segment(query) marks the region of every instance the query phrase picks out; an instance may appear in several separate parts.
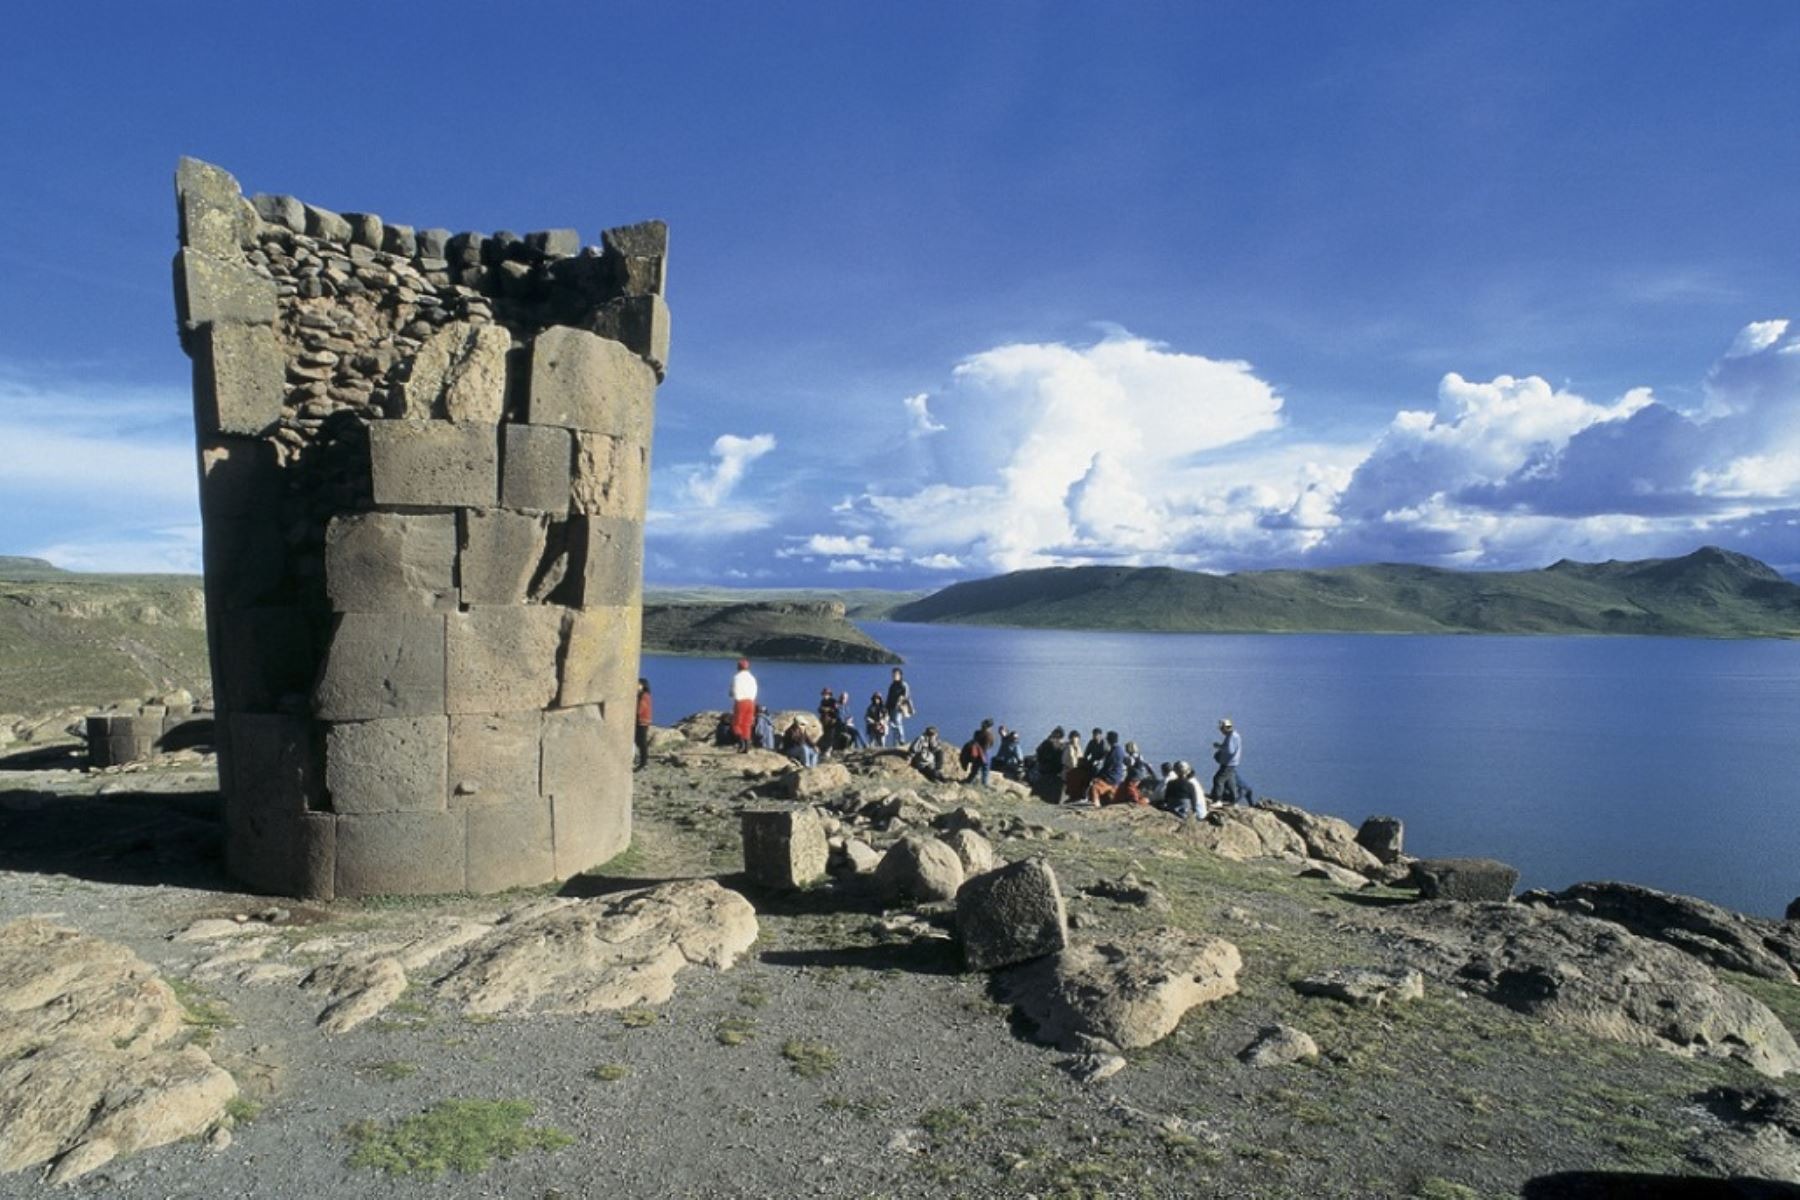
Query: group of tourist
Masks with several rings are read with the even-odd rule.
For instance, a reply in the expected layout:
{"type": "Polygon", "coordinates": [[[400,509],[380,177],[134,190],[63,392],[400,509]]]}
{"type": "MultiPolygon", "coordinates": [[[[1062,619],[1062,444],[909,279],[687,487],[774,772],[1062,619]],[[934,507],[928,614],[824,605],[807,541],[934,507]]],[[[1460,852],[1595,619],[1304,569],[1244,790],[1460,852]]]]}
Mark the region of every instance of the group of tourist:
{"type": "Polygon", "coordinates": [[[1201,792],[1192,764],[1185,760],[1153,764],[1144,758],[1136,741],[1122,741],[1118,732],[1094,728],[1084,744],[1079,727],[1057,727],[1038,745],[1030,765],[1030,782],[1039,795],[1076,807],[1098,807],[1108,804],[1155,805],[1191,819],[1205,814],[1204,802],[1254,805],[1254,793],[1239,771],[1243,750],[1242,738],[1229,717],[1219,719],[1220,740],[1212,744],[1216,768],[1209,790],[1201,792]]]}
{"type": "MultiPolygon", "coordinates": [[[[1078,726],[1054,728],[1028,760],[1022,753],[1018,732],[987,717],[954,755],[933,724],[909,744],[904,723],[915,714],[912,693],[901,668],[894,668],[888,689],[871,693],[859,731],[848,693],[822,687],[817,713],[820,732],[816,736],[798,715],[778,735],[770,711],[758,702],[758,684],[747,659],[739,659],[730,686],[731,709],[720,722],[718,741],[745,753],[752,748],[778,750],[806,768],[837,752],[872,747],[904,747],[909,765],[933,781],[990,784],[993,773],[1030,785],[1039,795],[1075,807],[1129,804],[1157,806],[1191,820],[1206,815],[1206,804],[1255,805],[1254,792],[1241,773],[1243,739],[1229,716],[1218,720],[1219,740],[1212,744],[1215,768],[1210,786],[1202,792],[1192,764],[1185,760],[1152,764],[1142,756],[1138,743],[1095,726],[1084,743],[1078,726]]],[[[636,718],[636,768],[646,763],[652,713],[650,683],[640,678],[636,718]]]]}

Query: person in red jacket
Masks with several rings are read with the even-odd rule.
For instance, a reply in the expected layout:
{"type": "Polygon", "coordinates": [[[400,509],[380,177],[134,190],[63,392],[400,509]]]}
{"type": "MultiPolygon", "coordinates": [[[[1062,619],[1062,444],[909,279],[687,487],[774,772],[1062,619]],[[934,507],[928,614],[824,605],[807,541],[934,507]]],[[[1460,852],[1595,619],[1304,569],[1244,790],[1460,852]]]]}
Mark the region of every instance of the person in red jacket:
{"type": "Polygon", "coordinates": [[[653,709],[651,688],[647,679],[639,678],[635,722],[635,737],[636,755],[633,770],[640,770],[647,764],[649,737],[653,709]]]}

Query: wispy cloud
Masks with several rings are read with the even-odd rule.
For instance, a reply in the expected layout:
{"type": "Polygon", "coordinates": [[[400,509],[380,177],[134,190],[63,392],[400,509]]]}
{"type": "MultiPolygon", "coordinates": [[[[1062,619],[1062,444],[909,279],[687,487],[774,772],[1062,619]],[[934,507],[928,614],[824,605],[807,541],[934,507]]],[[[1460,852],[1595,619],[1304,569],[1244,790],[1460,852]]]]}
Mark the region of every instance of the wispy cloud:
{"type": "Polygon", "coordinates": [[[934,418],[929,409],[929,394],[919,393],[904,398],[902,404],[908,416],[911,434],[917,438],[945,431],[946,426],[934,418]]]}
{"type": "Polygon", "coordinates": [[[713,463],[708,467],[696,469],[687,481],[686,496],[702,508],[715,508],[727,498],[741,481],[752,464],[776,448],[776,439],[772,434],[763,433],[748,437],[726,434],[717,438],[712,447],[713,463]]]}

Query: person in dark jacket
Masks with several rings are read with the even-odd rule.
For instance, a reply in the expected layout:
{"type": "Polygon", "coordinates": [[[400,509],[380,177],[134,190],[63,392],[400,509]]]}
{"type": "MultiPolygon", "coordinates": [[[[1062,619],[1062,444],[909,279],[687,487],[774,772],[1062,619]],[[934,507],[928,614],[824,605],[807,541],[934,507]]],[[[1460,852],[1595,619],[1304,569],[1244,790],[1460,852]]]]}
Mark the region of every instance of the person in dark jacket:
{"type": "Polygon", "coordinates": [[[1105,736],[1106,751],[1096,772],[1088,787],[1084,803],[1092,808],[1111,802],[1126,776],[1127,754],[1120,744],[1119,734],[1115,731],[1108,731],[1105,736]]]}

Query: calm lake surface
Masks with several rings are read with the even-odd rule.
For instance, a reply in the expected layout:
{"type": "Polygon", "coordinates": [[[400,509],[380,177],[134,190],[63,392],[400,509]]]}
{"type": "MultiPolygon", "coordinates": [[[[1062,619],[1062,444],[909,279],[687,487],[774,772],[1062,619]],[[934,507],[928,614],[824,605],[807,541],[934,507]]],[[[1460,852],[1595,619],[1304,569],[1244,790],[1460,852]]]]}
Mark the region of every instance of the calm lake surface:
{"type": "MultiPolygon", "coordinates": [[[[1105,633],[871,623],[865,629],[904,657],[918,712],[909,734],[932,722],[956,746],[987,716],[1021,730],[1027,754],[1055,724],[1116,729],[1155,762],[1185,757],[1208,769],[1216,718],[1230,714],[1245,738],[1244,774],[1261,794],[1355,821],[1380,812],[1405,820],[1407,851],[1423,856],[1476,855],[1500,858],[1522,869],[1522,887],[1560,887],[1591,878],[1623,880],[1702,897],[1758,915],[1780,916],[1800,882],[1800,643],[1646,638],[1380,635],[1193,635],[1105,633]]],[[[764,700],[775,708],[815,708],[821,686],[850,692],[857,713],[890,676],[883,667],[755,662],[764,700]]],[[[731,661],[646,656],[660,723],[725,704],[731,661]]]]}

